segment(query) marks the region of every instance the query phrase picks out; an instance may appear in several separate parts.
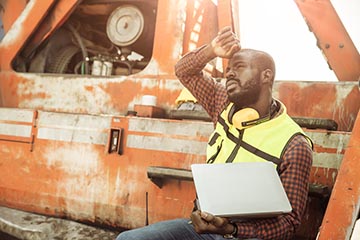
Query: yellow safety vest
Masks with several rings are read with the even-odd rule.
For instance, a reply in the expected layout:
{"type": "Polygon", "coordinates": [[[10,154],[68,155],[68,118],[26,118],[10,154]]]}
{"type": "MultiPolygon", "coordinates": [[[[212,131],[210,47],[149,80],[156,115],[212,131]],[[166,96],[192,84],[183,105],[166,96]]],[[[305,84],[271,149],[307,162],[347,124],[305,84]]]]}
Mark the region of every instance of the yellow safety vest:
{"type": "Polygon", "coordinates": [[[233,126],[228,120],[229,111],[232,106],[232,102],[227,106],[220,115],[214,131],[210,137],[207,148],[207,163],[219,163],[242,162],[253,162],[270,161],[277,165],[281,162],[281,158],[288,143],[293,137],[300,134],[307,138],[312,148],[312,142],[305,134],[301,128],[287,115],[285,106],[280,102],[279,102],[284,110],[280,115],[263,123],[240,130],[233,126]]]}

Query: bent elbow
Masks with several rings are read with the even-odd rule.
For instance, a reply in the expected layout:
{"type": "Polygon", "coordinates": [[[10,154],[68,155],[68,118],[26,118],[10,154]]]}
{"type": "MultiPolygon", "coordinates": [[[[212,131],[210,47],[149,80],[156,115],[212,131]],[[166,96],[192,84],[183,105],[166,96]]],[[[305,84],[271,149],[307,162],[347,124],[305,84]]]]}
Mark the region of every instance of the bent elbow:
{"type": "Polygon", "coordinates": [[[179,63],[181,60],[177,62],[174,67],[174,70],[176,77],[181,78],[183,74],[182,73],[181,68],[179,63]]]}

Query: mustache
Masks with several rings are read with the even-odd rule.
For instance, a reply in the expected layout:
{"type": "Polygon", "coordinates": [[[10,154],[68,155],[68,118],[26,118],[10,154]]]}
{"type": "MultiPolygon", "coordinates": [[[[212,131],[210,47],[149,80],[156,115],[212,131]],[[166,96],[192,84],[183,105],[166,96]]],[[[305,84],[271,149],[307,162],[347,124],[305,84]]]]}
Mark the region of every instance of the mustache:
{"type": "Polygon", "coordinates": [[[232,81],[236,81],[236,82],[240,83],[240,79],[236,78],[226,78],[226,82],[232,81]]]}
{"type": "Polygon", "coordinates": [[[236,78],[230,77],[232,78],[226,78],[226,81],[230,81],[233,80],[239,82],[240,80],[236,78]]]}
{"type": "Polygon", "coordinates": [[[225,84],[227,85],[229,81],[233,81],[237,82],[238,85],[239,83],[239,86],[242,86],[240,79],[234,78],[226,78],[226,80],[225,84]]]}

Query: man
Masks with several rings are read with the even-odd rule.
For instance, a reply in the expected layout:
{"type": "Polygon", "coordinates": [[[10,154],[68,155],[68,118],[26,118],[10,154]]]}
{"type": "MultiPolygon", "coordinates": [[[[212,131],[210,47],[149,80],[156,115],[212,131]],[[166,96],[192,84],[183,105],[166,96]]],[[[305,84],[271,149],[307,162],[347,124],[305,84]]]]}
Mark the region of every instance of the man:
{"type": "Polygon", "coordinates": [[[281,215],[277,217],[249,220],[238,222],[231,222],[227,218],[217,217],[205,212],[197,210],[191,214],[191,219],[179,219],[157,223],[146,227],[125,232],[118,236],[118,240],[174,240],[195,239],[210,240],[231,238],[248,239],[291,239],[300,224],[307,198],[308,182],[312,161],[311,141],[305,136],[300,127],[296,125],[286,113],[285,106],[277,100],[273,99],[272,93],[275,71],[275,65],[271,56],[264,52],[253,50],[241,50],[239,42],[229,27],[224,27],[210,43],[187,54],[176,64],[175,71],[177,76],[186,88],[190,91],[209,114],[216,125],[215,130],[209,141],[207,153],[207,163],[218,163],[250,161],[271,161],[276,164],[278,172],[293,209],[291,213],[281,215]],[[202,71],[206,64],[216,57],[226,58],[230,60],[227,70],[225,86],[217,83],[202,71]]]}

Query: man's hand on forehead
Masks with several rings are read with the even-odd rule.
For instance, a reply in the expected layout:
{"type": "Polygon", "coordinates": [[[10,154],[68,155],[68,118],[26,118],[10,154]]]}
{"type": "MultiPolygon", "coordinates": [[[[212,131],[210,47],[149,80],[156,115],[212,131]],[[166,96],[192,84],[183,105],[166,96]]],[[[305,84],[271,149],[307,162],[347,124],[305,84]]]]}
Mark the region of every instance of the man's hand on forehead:
{"type": "Polygon", "coordinates": [[[240,42],[237,36],[233,33],[231,27],[227,26],[225,27],[219,31],[218,35],[212,40],[211,45],[216,56],[224,58],[231,58],[233,54],[241,49],[240,44],[240,42]]]}

